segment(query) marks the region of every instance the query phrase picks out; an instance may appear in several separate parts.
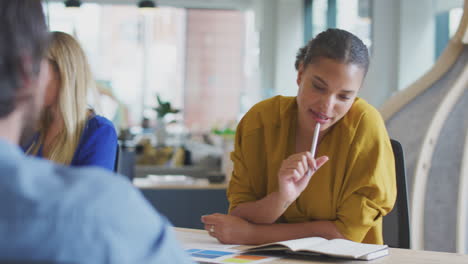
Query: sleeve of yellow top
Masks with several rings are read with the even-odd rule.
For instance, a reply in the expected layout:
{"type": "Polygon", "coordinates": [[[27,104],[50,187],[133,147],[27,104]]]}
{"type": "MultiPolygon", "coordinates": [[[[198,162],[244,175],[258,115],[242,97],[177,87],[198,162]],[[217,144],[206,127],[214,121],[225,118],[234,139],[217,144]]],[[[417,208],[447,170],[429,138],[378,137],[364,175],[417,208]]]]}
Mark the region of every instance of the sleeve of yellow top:
{"type": "Polygon", "coordinates": [[[389,212],[393,207],[396,197],[396,184],[393,152],[391,146],[383,121],[377,111],[364,114],[359,122],[346,165],[347,169],[342,193],[337,210],[337,220],[335,220],[335,224],[342,235],[351,240],[361,242],[368,232],[371,227],[375,226],[378,220],[389,212]]]}
{"type": "Polygon", "coordinates": [[[230,204],[229,209],[229,213],[236,207],[242,203],[258,200],[254,193],[251,186],[251,179],[249,179],[248,170],[244,158],[243,151],[245,151],[246,146],[243,146],[243,139],[242,141],[244,125],[244,119],[239,124],[236,130],[235,143],[234,150],[231,154],[231,159],[233,162],[233,170],[227,191],[227,196],[230,204]]]}

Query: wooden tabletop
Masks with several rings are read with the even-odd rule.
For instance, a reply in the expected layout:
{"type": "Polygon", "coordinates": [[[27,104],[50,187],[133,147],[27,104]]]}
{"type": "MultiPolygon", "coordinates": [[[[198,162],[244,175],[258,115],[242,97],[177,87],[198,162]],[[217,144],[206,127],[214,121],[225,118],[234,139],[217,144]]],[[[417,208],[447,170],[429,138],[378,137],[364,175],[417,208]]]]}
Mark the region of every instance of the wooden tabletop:
{"type": "MultiPolygon", "coordinates": [[[[370,261],[354,260],[347,260],[324,257],[316,257],[310,256],[304,257],[284,258],[268,262],[274,264],[278,263],[285,264],[292,264],[311,263],[315,264],[328,263],[355,264],[398,264],[428,264],[439,263],[443,264],[447,263],[454,264],[468,264],[468,255],[464,255],[453,253],[411,250],[404,249],[390,248],[389,255],[381,258],[370,261]]],[[[180,228],[174,228],[178,232],[204,234],[209,237],[207,232],[203,230],[180,228]]],[[[180,242],[183,244],[194,243],[190,240],[190,236],[184,236],[184,239],[180,242]]],[[[236,249],[242,249],[242,245],[241,247],[236,247],[236,249]]]]}
{"type": "Polygon", "coordinates": [[[200,179],[190,183],[184,184],[186,183],[170,183],[172,182],[167,183],[153,182],[151,180],[144,178],[135,178],[133,181],[134,186],[141,189],[188,189],[186,190],[195,189],[227,189],[227,183],[218,183],[214,184],[210,183],[205,179],[200,179]]]}

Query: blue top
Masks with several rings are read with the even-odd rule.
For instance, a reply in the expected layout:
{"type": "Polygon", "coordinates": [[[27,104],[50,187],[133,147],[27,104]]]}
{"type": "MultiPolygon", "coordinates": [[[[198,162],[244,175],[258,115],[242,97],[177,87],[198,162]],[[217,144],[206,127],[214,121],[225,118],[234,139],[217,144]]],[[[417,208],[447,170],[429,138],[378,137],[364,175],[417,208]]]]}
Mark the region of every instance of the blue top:
{"type": "Polygon", "coordinates": [[[55,164],[49,161],[25,155],[19,147],[0,139],[0,260],[29,260],[83,264],[94,263],[192,263],[178,244],[167,220],[156,212],[135,188],[123,177],[116,177],[109,171],[94,167],[71,168],[55,164]]]}
{"type": "MultiPolygon", "coordinates": [[[[104,117],[98,115],[94,115],[88,119],[88,120],[81,136],[80,141],[75,152],[70,165],[73,166],[89,166],[93,165],[108,169],[113,172],[116,158],[117,144],[117,137],[115,129],[111,121],[110,121],[104,117]]],[[[42,148],[43,146],[41,145],[36,155],[38,157],[43,157],[42,148]]],[[[39,133],[34,137],[33,142],[39,138],[39,133]]],[[[25,150],[29,149],[29,145],[25,150]]]]}

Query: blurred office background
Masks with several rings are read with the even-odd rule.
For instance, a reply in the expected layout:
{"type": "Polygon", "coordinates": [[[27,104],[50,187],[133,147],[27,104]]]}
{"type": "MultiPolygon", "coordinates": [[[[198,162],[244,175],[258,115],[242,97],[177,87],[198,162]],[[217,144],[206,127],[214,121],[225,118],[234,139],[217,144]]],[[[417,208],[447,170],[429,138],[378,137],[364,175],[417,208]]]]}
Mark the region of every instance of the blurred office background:
{"type": "MultiPolygon", "coordinates": [[[[120,134],[123,158],[130,152],[130,167],[125,170],[132,177],[136,177],[149,198],[157,199],[149,186],[164,185],[164,181],[180,184],[208,177],[211,182],[224,182],[213,189],[221,196],[225,190],[225,175],[229,173],[229,153],[236,124],[249,108],[258,101],[280,94],[294,96],[297,91],[294,63],[297,50],[318,33],[328,28],[342,28],[359,36],[369,48],[371,55],[370,69],[360,96],[379,109],[394,95],[402,92],[430,70],[443,53],[462,21],[464,0],[458,0],[180,0],[164,0],[154,1],[156,8],[143,9],[138,7],[142,0],[84,0],[78,8],[65,7],[65,1],[44,1],[50,29],[67,32],[75,36],[83,46],[87,54],[101,94],[95,101],[98,111],[113,121],[120,134]],[[157,95],[180,113],[169,113],[159,120],[153,108],[158,107],[157,95]],[[164,135],[157,135],[163,129],[164,135]]],[[[435,233],[426,225],[428,239],[414,242],[415,247],[433,250],[467,252],[468,246],[463,238],[458,245],[454,227],[448,223],[457,222],[456,208],[455,215],[446,217],[453,220],[433,224],[448,227],[435,233]]],[[[416,163],[421,147],[409,148],[405,136],[392,131],[399,128],[391,128],[390,137],[398,136],[411,162],[416,163]]],[[[467,134],[466,104],[458,120],[462,137],[467,134]]],[[[409,164],[408,177],[410,198],[413,190],[413,165],[409,164]]],[[[459,176],[460,172],[449,171],[439,177],[459,176]]],[[[434,206],[450,206],[438,201],[444,197],[439,195],[434,206]]],[[[462,69],[467,61],[465,56],[458,63],[462,69]]],[[[417,129],[406,133],[418,138],[417,129]]],[[[463,161],[460,156],[455,163],[460,167],[463,161]]],[[[461,96],[466,97],[466,83],[461,96]]],[[[219,206],[225,208],[224,199],[219,206]]],[[[450,184],[458,185],[458,179],[450,184]]],[[[169,218],[177,224],[178,219],[169,218]]]]}

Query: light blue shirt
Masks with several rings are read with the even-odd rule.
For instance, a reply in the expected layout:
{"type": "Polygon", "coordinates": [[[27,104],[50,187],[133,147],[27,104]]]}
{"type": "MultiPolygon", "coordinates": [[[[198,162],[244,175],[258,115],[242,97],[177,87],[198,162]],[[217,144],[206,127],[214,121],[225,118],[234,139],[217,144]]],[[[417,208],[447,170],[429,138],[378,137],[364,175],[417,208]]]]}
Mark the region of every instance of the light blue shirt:
{"type": "Polygon", "coordinates": [[[127,264],[140,263],[192,263],[176,241],[172,230],[166,219],[157,213],[134,187],[123,177],[116,177],[110,172],[103,169],[88,167],[72,168],[56,165],[48,161],[26,156],[19,147],[0,139],[0,260],[31,260],[73,263],[123,263],[127,264]]]}

